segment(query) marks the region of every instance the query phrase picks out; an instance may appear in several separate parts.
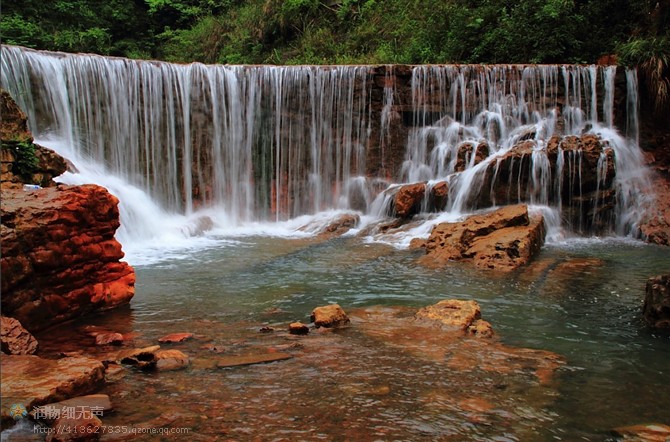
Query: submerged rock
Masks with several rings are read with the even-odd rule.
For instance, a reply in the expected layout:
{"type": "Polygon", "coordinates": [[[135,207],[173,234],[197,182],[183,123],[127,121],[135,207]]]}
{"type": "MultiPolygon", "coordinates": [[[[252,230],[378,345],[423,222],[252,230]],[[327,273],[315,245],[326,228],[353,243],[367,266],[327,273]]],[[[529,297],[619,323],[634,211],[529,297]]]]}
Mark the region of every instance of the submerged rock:
{"type": "Polygon", "coordinates": [[[643,315],[648,324],[653,327],[660,328],[670,328],[670,275],[663,275],[651,278],[647,281],[646,288],[646,294],[643,306],[643,315]]]}
{"type": "Polygon", "coordinates": [[[176,343],[183,342],[190,339],[194,337],[193,333],[173,333],[162,337],[158,339],[158,342],[163,343],[176,343]]]}
{"type": "Polygon", "coordinates": [[[543,245],[545,233],[543,217],[539,215],[529,215],[527,205],[516,205],[501,208],[492,212],[470,216],[463,221],[454,223],[442,223],[435,226],[425,245],[426,255],[420,259],[421,263],[432,266],[441,266],[451,261],[464,261],[471,262],[479,268],[503,271],[510,271],[528,263],[543,245]]]}
{"type": "Polygon", "coordinates": [[[479,305],[476,301],[470,300],[462,300],[450,299],[441,301],[434,305],[422,308],[415,315],[416,319],[423,322],[436,324],[443,328],[450,329],[459,330],[478,337],[488,338],[493,336],[493,330],[490,323],[481,319],[481,310],[479,305]]]}
{"type": "Polygon", "coordinates": [[[24,328],[19,321],[13,318],[2,316],[0,319],[1,341],[1,348],[3,353],[13,355],[21,355],[34,354],[38,348],[38,343],[34,336],[24,328]]]}
{"type": "Polygon", "coordinates": [[[327,328],[341,327],[349,323],[350,321],[343,309],[337,304],[334,304],[315,308],[312,313],[310,319],[314,324],[316,328],[324,327],[327,328]]]}
{"type": "Polygon", "coordinates": [[[434,305],[422,308],[416,313],[415,317],[419,320],[427,320],[449,328],[453,328],[465,331],[475,320],[480,319],[481,315],[480,307],[476,301],[468,300],[458,300],[452,299],[441,301],[434,305]]]}
{"type": "Polygon", "coordinates": [[[278,352],[271,353],[250,355],[230,356],[218,359],[217,368],[227,368],[231,367],[251,365],[280,361],[293,358],[293,356],[289,354],[278,352]]]}
{"type": "MultiPolygon", "coordinates": [[[[165,350],[160,350],[155,353],[155,360],[153,362],[156,370],[161,371],[171,371],[186,368],[190,363],[190,358],[185,354],[179,350],[173,349],[169,349],[165,350]]],[[[151,365],[147,366],[151,368],[151,365]]]]}

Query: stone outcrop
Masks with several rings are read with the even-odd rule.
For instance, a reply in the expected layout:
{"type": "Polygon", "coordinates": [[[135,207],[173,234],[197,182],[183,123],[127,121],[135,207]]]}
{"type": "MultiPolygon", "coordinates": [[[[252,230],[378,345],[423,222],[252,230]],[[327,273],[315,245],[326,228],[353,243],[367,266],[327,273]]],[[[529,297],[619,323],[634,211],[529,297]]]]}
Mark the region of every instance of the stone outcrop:
{"type": "Polygon", "coordinates": [[[438,181],[440,182],[429,184],[424,182],[395,186],[386,191],[391,195],[390,206],[387,211],[388,215],[400,218],[406,220],[419,213],[424,212],[438,212],[444,210],[448,202],[449,188],[446,181],[438,181]]]}
{"type": "Polygon", "coordinates": [[[655,244],[668,246],[670,243],[670,179],[659,173],[654,173],[651,178],[653,191],[649,192],[655,196],[653,202],[646,207],[642,216],[640,227],[641,234],[646,241],[655,244]]]}
{"type": "Polygon", "coordinates": [[[616,193],[613,185],[616,172],[614,157],[614,150],[594,134],[580,136],[553,137],[548,141],[545,150],[535,151],[536,142],[531,140],[522,141],[513,147],[509,152],[489,163],[479,174],[477,178],[481,183],[469,196],[467,206],[479,208],[533,201],[555,205],[561,203],[564,218],[568,221],[571,230],[584,233],[604,231],[609,227],[616,201],[616,193]]]}
{"type": "Polygon", "coordinates": [[[670,328],[670,275],[663,275],[651,278],[647,281],[646,288],[646,294],[643,306],[643,315],[648,324],[653,327],[660,328],[670,328]]]}
{"type": "Polygon", "coordinates": [[[396,215],[401,218],[407,218],[421,211],[421,206],[425,196],[426,187],[426,183],[416,183],[401,186],[398,188],[393,200],[394,204],[394,211],[396,215]]]}
{"type": "Polygon", "coordinates": [[[35,184],[45,187],[54,186],[53,178],[62,174],[67,170],[67,163],[63,158],[51,150],[33,143],[33,137],[27,127],[27,118],[7,91],[0,89],[0,114],[2,118],[0,124],[0,138],[2,147],[0,151],[0,185],[3,189],[20,187],[25,183],[35,184]]]}
{"type": "Polygon", "coordinates": [[[310,318],[316,328],[324,327],[327,328],[331,328],[343,326],[349,323],[350,321],[343,309],[337,304],[331,304],[331,305],[315,308],[312,313],[310,318]]]}
{"type": "Polygon", "coordinates": [[[69,357],[56,360],[46,359],[31,355],[2,356],[0,362],[1,366],[2,414],[3,428],[13,421],[9,412],[10,407],[15,404],[23,405],[28,411],[37,406],[48,404],[93,392],[102,386],[104,382],[104,367],[102,363],[96,360],[84,357],[69,357]]]}
{"type": "Polygon", "coordinates": [[[109,309],[129,302],[134,293],[135,276],[132,267],[120,260],[124,255],[114,235],[119,223],[118,200],[103,188],[96,185],[60,186],[27,192],[20,190],[3,190],[1,235],[2,243],[2,301],[4,313],[18,319],[28,330],[33,331],[97,310],[109,309]]]}
{"type": "Polygon", "coordinates": [[[433,323],[447,329],[453,329],[457,330],[480,337],[493,337],[493,331],[490,323],[481,319],[481,310],[479,305],[476,301],[470,300],[460,300],[451,299],[441,301],[434,305],[422,308],[415,314],[415,318],[420,321],[433,323]]]}
{"type": "Polygon", "coordinates": [[[463,379],[472,376],[486,378],[489,382],[491,376],[503,376],[506,384],[519,375],[523,377],[522,383],[528,382],[527,374],[533,374],[542,385],[551,385],[554,371],[566,362],[560,355],[546,351],[511,347],[501,344],[494,334],[489,323],[481,319],[479,307],[475,301],[445,300],[435,305],[423,308],[412,313],[412,309],[400,307],[370,307],[352,312],[352,317],[355,321],[357,330],[379,340],[380,345],[392,347],[400,354],[409,353],[423,360],[432,360],[448,364],[454,384],[461,391],[455,395],[465,394],[469,397],[487,397],[493,399],[499,392],[495,388],[488,392],[474,393],[482,385],[477,381],[468,384],[470,388],[462,390],[463,379]],[[488,330],[487,334],[477,334],[468,329],[473,327],[488,330]]]}
{"type": "Polygon", "coordinates": [[[493,269],[501,271],[510,271],[528,263],[543,245],[545,233],[544,223],[541,215],[529,215],[527,205],[516,205],[501,208],[489,213],[473,215],[461,222],[437,224],[425,244],[426,255],[419,259],[421,263],[432,266],[441,266],[451,261],[467,261],[482,269],[493,269]]]}
{"type": "Polygon", "coordinates": [[[2,316],[0,318],[1,344],[2,352],[6,354],[19,355],[34,354],[38,348],[38,343],[31,333],[24,329],[19,321],[13,318],[2,316]]]}

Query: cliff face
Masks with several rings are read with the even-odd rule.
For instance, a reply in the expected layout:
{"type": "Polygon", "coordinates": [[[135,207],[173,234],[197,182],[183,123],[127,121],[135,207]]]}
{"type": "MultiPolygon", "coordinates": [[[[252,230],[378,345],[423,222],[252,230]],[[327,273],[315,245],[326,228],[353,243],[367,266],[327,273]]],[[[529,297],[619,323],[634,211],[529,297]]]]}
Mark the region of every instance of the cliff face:
{"type": "MultiPolygon", "coordinates": [[[[119,225],[118,199],[98,185],[71,186],[56,185],[50,179],[50,175],[65,171],[65,161],[45,148],[44,155],[63,167],[43,168],[44,164],[37,160],[33,173],[45,178],[43,183],[54,187],[23,191],[21,177],[11,172],[12,167],[3,168],[1,212],[1,247],[2,295],[3,315],[16,318],[30,331],[43,329],[53,324],[97,310],[112,308],[129,302],[134,293],[135,272],[127,263],[118,261],[124,256],[119,242],[113,237],[119,225]]],[[[25,118],[4,92],[1,97],[3,158],[14,153],[9,147],[15,142],[32,145],[32,138],[25,128],[25,118]]]]}

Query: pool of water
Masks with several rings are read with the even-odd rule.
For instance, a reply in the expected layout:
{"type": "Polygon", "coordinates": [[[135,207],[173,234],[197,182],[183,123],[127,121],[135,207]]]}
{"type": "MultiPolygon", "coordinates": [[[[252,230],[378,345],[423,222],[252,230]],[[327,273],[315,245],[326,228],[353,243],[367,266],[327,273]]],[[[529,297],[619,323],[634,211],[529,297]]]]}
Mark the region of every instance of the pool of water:
{"type": "MultiPolygon", "coordinates": [[[[647,329],[640,315],[646,279],[670,270],[670,249],[624,240],[577,240],[546,246],[532,264],[510,275],[496,275],[455,264],[439,270],[423,268],[416,261],[421,252],[401,250],[349,236],[326,241],[253,236],[222,240],[220,245],[148,265],[137,266],[136,294],[130,306],[86,321],[130,335],[129,346],[154,345],[159,337],[172,332],[195,332],[195,339],[172,345],[193,357],[186,370],[148,374],[130,371],[120,380],[105,388],[117,409],[102,420],[109,425],[132,425],[155,421],[189,429],[192,440],[608,440],[614,427],[653,422],[668,424],[670,404],[670,335],[647,329]],[[546,384],[523,372],[484,372],[475,367],[456,372],[447,360],[448,344],[432,337],[399,346],[391,340],[393,321],[370,325],[363,318],[344,330],[298,337],[284,333],[288,323],[299,320],[307,323],[313,307],[336,302],[355,317],[365,318],[367,308],[397,308],[408,313],[446,298],[473,299],[481,304],[483,318],[491,322],[499,340],[507,346],[546,350],[561,355],[565,362],[546,384]],[[286,350],[295,358],[270,364],[224,369],[216,368],[216,360],[223,355],[286,350]],[[275,328],[273,333],[259,333],[263,326],[275,328]]],[[[43,343],[43,352],[62,347],[52,335],[53,344],[43,343]]]]}

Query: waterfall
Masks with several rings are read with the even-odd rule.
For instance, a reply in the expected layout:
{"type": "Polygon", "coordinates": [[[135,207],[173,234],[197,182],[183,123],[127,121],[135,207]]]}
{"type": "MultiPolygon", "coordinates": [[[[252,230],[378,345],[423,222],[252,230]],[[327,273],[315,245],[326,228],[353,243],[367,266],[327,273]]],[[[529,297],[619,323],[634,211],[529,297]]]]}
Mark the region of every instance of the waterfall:
{"type": "Polygon", "coordinates": [[[344,66],[324,68],[315,67],[207,66],[197,63],[185,65],[95,56],[42,52],[2,46],[2,84],[28,112],[29,126],[37,138],[58,138],[75,147],[76,153],[104,165],[107,172],[119,176],[146,192],[166,210],[187,214],[202,206],[218,207],[237,223],[260,219],[280,220],[337,206],[350,180],[364,173],[369,120],[366,115],[369,107],[368,67],[344,66]]]}
{"type": "MultiPolygon", "coordinates": [[[[392,199],[384,189],[392,183],[447,182],[449,192],[445,210],[452,217],[492,206],[524,202],[538,207],[570,231],[586,234],[612,232],[620,235],[635,234],[645,196],[646,176],[638,143],[637,75],[627,70],[625,100],[618,100],[617,68],[593,66],[458,65],[404,66],[260,66],[184,65],[89,55],[37,51],[2,45],[2,84],[25,110],[34,136],[57,146],[69,146],[68,155],[96,164],[101,174],[113,176],[145,194],[157,212],[194,218],[205,210],[215,211],[225,223],[238,226],[257,221],[277,222],[332,209],[357,210],[373,217],[386,217],[392,199]],[[614,125],[625,120],[624,136],[614,125]]],[[[156,228],[144,226],[145,233],[156,228]]]]}
{"type": "Polygon", "coordinates": [[[615,128],[616,66],[525,66],[508,65],[504,66],[417,66],[412,70],[412,102],[415,114],[414,126],[408,135],[405,162],[401,171],[401,182],[448,180],[450,185],[448,210],[457,213],[468,213],[491,205],[521,203],[549,207],[557,213],[562,213],[564,226],[571,231],[586,234],[598,233],[635,234],[643,205],[647,199],[644,193],[648,183],[637,139],[637,87],[635,71],[627,71],[627,125],[625,138],[615,128]]]}

